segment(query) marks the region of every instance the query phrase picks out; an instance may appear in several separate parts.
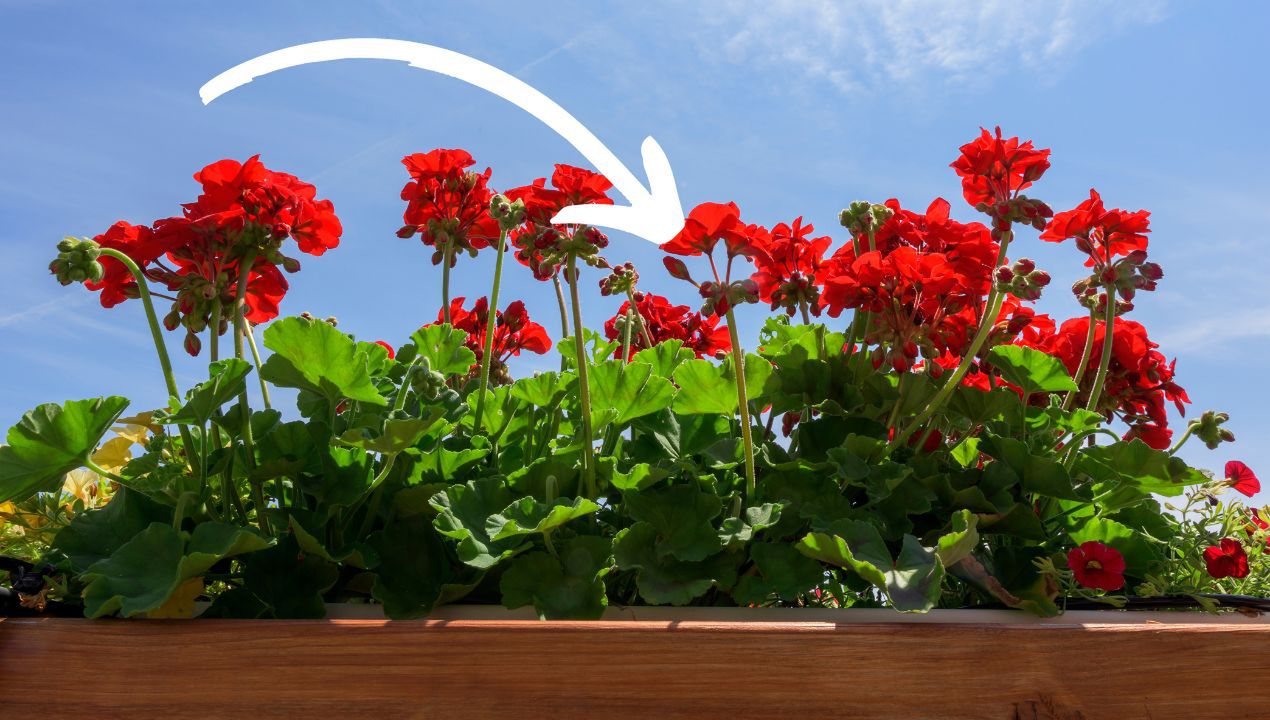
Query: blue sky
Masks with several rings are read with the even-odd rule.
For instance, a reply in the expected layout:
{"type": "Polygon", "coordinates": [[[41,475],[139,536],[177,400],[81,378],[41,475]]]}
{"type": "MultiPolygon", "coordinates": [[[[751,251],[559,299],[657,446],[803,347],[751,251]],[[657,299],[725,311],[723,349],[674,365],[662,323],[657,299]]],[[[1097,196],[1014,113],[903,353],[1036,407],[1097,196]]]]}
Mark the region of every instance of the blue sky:
{"type": "MultiPolygon", "coordinates": [[[[133,397],[137,410],[158,404],[162,390],[140,307],[135,301],[107,312],[82,288],[61,288],[46,272],[55,242],[65,234],[94,235],[119,218],[139,223],[174,214],[198,193],[189,175],[210,161],[261,153],[266,164],[313,182],[335,205],[346,229],[343,245],[321,258],[304,258],[283,310],[333,316],[358,337],[398,342],[437,312],[438,275],[417,243],[393,236],[401,221],[402,155],[439,147],[463,147],[494,170],[493,186],[512,187],[549,173],[553,163],[586,164],[570,146],[526,114],[481,90],[390,62],[354,61],[297,68],[262,79],[204,108],[196,90],[220,71],[264,52],[302,42],[343,37],[389,37],[427,42],[474,56],[517,75],[567,108],[641,175],[638,144],[652,134],[669,155],[684,203],[736,200],[748,221],[770,224],[802,215],[841,241],[835,214],[851,200],[896,198],[916,208],[944,195],[963,220],[975,219],[948,164],[979,126],[997,126],[1053,149],[1052,168],[1033,193],[1058,209],[1072,207],[1096,186],[1110,206],[1153,211],[1152,255],[1167,271],[1158,292],[1141,296],[1135,314],[1178,365],[1179,378],[1194,400],[1191,412],[1226,409],[1240,442],[1211,453],[1195,443],[1182,453],[1194,464],[1219,469],[1227,459],[1243,459],[1270,481],[1270,423],[1264,377],[1270,350],[1270,261],[1265,254],[1270,214],[1264,73],[1270,60],[1262,29],[1270,23],[1270,10],[1262,3],[1079,2],[799,1],[736,2],[554,3],[329,2],[35,3],[0,1],[0,354],[0,419],[6,425],[40,402],[114,393],[133,397]]],[[[1075,249],[1024,237],[1013,254],[1031,256],[1056,279],[1041,308],[1061,319],[1080,313],[1064,289],[1082,273],[1075,249]]],[[[644,287],[692,303],[688,288],[663,275],[656,248],[635,238],[614,236],[609,256],[644,268],[644,287]]],[[[520,297],[550,330],[556,308],[549,287],[512,267],[506,298],[520,297]]],[[[462,262],[456,281],[471,296],[486,294],[493,258],[462,262]]],[[[182,385],[193,384],[204,371],[171,338],[182,385]]],[[[585,303],[588,325],[597,326],[616,309],[598,295],[585,303]]],[[[555,364],[553,359],[526,362],[522,369],[555,364]]]]}

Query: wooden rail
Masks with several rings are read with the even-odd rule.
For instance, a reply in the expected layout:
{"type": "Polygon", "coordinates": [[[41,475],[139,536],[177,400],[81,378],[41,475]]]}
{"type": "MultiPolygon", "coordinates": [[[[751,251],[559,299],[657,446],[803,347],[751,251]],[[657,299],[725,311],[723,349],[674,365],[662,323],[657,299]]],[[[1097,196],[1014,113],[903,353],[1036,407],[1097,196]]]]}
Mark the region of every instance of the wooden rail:
{"type": "Polygon", "coordinates": [[[430,620],[406,622],[374,620],[282,621],[95,621],[68,619],[0,619],[0,697],[6,716],[52,718],[313,718],[669,718],[906,718],[1036,720],[1251,718],[1270,706],[1270,624],[911,624],[804,622],[430,620]]]}

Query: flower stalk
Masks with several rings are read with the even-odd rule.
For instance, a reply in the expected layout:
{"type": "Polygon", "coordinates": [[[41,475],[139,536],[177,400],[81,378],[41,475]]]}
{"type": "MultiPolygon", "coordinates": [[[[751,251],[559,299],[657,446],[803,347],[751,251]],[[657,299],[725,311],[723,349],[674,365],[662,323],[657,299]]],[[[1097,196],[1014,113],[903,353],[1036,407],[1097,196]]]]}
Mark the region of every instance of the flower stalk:
{"type": "Polygon", "coordinates": [[[747,497],[753,498],[756,493],[756,476],[751,422],[745,374],[744,357],[736,325],[733,309],[729,306],[726,313],[732,345],[732,357],[735,370],[742,438],[746,472],[747,497]]]}

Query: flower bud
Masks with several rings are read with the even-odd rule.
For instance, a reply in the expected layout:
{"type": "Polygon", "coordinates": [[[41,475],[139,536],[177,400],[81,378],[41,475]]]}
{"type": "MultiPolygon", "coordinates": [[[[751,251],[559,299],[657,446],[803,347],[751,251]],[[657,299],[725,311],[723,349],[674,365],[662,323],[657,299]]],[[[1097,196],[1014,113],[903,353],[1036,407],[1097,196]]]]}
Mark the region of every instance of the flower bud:
{"type": "Polygon", "coordinates": [[[201,341],[198,336],[192,333],[188,333],[185,337],[184,342],[184,348],[189,355],[196,356],[201,352],[201,341]]]}
{"type": "Polygon", "coordinates": [[[1033,260],[1026,258],[1021,258],[1015,262],[1013,269],[1015,273],[1022,275],[1027,275],[1033,272],[1036,268],[1035,262],[1033,260]]]}
{"type": "Polygon", "coordinates": [[[681,260],[672,256],[667,256],[663,258],[663,263],[670,275],[674,278],[693,282],[690,274],[685,263],[681,260]]]}
{"type": "Polygon", "coordinates": [[[1028,275],[1028,281],[1033,285],[1040,287],[1046,287],[1051,281],[1049,274],[1042,270],[1035,270],[1028,275]]]}

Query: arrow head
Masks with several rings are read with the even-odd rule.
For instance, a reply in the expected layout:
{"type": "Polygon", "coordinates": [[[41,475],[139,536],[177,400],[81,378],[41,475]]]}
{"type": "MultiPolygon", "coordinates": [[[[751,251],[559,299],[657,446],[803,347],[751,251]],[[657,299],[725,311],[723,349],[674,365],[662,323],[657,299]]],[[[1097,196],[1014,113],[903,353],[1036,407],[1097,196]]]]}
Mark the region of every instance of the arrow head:
{"type": "Polygon", "coordinates": [[[584,224],[627,232],[659,245],[671,240],[683,227],[685,215],[670,164],[662,148],[651,136],[644,140],[641,149],[645,171],[649,184],[649,190],[639,187],[637,192],[622,192],[631,204],[627,206],[611,205],[576,205],[563,208],[552,219],[552,224],[584,224]]]}

